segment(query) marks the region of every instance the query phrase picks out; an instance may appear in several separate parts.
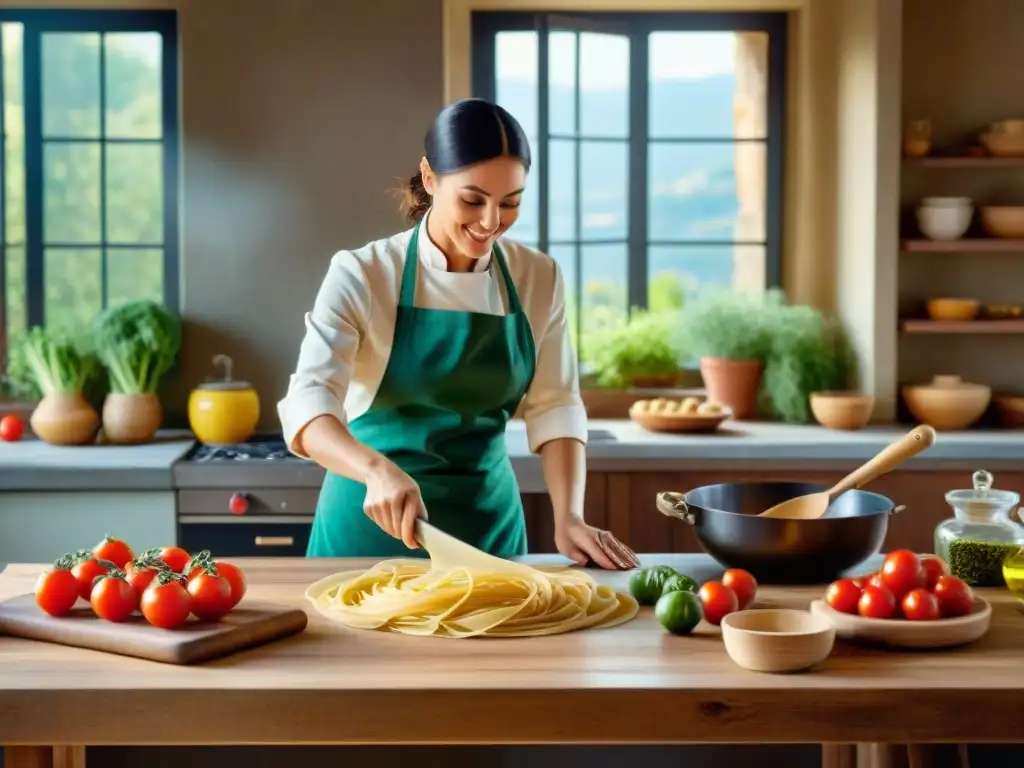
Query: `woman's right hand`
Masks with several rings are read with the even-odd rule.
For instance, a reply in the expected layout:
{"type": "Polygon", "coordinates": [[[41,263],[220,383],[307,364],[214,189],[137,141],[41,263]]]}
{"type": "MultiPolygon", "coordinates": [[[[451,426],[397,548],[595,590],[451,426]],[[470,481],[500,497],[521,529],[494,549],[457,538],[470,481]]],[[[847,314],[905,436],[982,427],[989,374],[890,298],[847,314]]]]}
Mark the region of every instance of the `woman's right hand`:
{"type": "Polygon", "coordinates": [[[413,479],[390,460],[385,459],[380,465],[374,468],[368,474],[365,482],[367,489],[364,504],[364,511],[379,527],[392,536],[401,539],[407,547],[414,549],[420,547],[414,536],[414,527],[416,519],[421,516],[426,519],[427,515],[418,484],[413,479]]]}

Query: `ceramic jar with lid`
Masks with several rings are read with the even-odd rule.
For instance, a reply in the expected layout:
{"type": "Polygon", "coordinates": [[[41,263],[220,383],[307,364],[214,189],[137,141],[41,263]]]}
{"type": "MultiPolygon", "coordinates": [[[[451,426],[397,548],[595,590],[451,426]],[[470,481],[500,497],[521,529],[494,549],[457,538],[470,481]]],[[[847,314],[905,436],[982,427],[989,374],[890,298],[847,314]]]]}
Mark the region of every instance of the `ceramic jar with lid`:
{"type": "Polygon", "coordinates": [[[940,523],[933,532],[935,553],[944,559],[949,566],[951,573],[973,587],[996,587],[1004,585],[1003,562],[1018,553],[1024,545],[1024,527],[1015,522],[1013,514],[1020,501],[1020,495],[1016,492],[994,489],[992,473],[979,469],[972,478],[974,488],[949,491],[944,497],[953,510],[954,516],[940,523]]]}
{"type": "Polygon", "coordinates": [[[257,427],[260,416],[260,404],[257,392],[250,382],[234,379],[232,374],[233,360],[225,355],[216,355],[213,360],[214,365],[223,367],[225,376],[220,380],[204,382],[191,391],[188,404],[188,414],[190,426],[197,439],[208,445],[234,445],[243,443],[251,437],[257,427]]]}

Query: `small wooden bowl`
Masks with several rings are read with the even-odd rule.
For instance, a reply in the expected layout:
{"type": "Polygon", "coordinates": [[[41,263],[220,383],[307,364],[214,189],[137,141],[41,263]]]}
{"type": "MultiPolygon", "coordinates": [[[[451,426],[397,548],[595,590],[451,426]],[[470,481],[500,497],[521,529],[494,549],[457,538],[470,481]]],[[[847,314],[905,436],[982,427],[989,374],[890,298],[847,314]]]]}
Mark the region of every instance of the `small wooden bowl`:
{"type": "Polygon", "coordinates": [[[874,409],[875,401],[872,396],[854,392],[832,391],[823,391],[810,394],[810,408],[815,418],[821,425],[831,429],[852,431],[861,429],[869,423],[874,409]]]}
{"type": "Polygon", "coordinates": [[[903,619],[873,619],[835,611],[822,600],[814,600],[810,605],[811,614],[827,619],[834,625],[837,637],[846,641],[875,645],[914,649],[931,649],[944,648],[967,644],[981,638],[989,628],[992,613],[991,604],[976,595],[972,612],[966,616],[930,621],[911,621],[903,619]]]}
{"type": "Polygon", "coordinates": [[[826,659],[832,650],[836,634],[835,628],[829,620],[806,611],[787,609],[750,609],[729,614],[721,621],[722,638],[728,655],[740,666],[752,671],[773,673],[796,672],[812,667],[826,659]]]}
{"type": "Polygon", "coordinates": [[[648,431],[667,433],[708,433],[716,431],[722,423],[732,417],[732,410],[723,406],[723,410],[719,413],[706,415],[690,413],[664,413],[639,411],[635,408],[631,408],[629,413],[630,419],[648,431]]]}
{"type": "Polygon", "coordinates": [[[937,298],[926,301],[926,310],[930,319],[937,321],[967,321],[974,320],[979,314],[981,310],[981,305],[980,301],[972,299],[946,298],[937,298]]]}

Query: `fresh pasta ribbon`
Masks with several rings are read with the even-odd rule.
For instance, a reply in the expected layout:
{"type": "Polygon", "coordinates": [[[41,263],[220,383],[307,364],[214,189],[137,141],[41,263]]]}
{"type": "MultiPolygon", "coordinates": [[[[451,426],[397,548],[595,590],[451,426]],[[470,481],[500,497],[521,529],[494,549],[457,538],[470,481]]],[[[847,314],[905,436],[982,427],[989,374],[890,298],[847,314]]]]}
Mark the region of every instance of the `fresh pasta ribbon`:
{"type": "Polygon", "coordinates": [[[348,571],[335,574],[308,586],[306,596],[318,612],[329,619],[354,628],[454,638],[481,637],[526,637],[557,634],[589,628],[604,628],[624,623],[635,617],[640,607],[635,598],[600,584],[585,572],[565,567],[530,567],[477,553],[481,556],[465,566],[452,566],[435,556],[432,560],[394,559],[382,561],[367,571],[348,571]]]}

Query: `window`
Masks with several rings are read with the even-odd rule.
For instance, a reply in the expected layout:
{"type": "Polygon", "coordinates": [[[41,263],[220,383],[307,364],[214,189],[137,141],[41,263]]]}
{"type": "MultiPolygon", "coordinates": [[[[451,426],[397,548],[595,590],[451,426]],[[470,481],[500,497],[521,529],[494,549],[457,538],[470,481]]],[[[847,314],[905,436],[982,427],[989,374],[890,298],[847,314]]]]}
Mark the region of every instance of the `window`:
{"type": "Polygon", "coordinates": [[[590,350],[587,337],[624,321],[633,307],[665,312],[682,306],[687,296],[705,285],[763,289],[780,285],[785,14],[709,13],[599,13],[574,15],[478,12],[473,15],[473,92],[505,106],[523,125],[535,154],[534,182],[526,193],[512,236],[546,252],[558,261],[566,281],[568,310],[578,353],[585,366],[590,350]]]}
{"type": "Polygon", "coordinates": [[[4,233],[0,275],[3,287],[3,319],[8,335],[33,325],[71,330],[86,324],[103,308],[127,299],[157,299],[176,311],[178,300],[177,142],[178,111],[176,18],[174,12],[46,11],[2,11],[0,17],[3,110],[2,181],[0,191],[4,233]]]}

